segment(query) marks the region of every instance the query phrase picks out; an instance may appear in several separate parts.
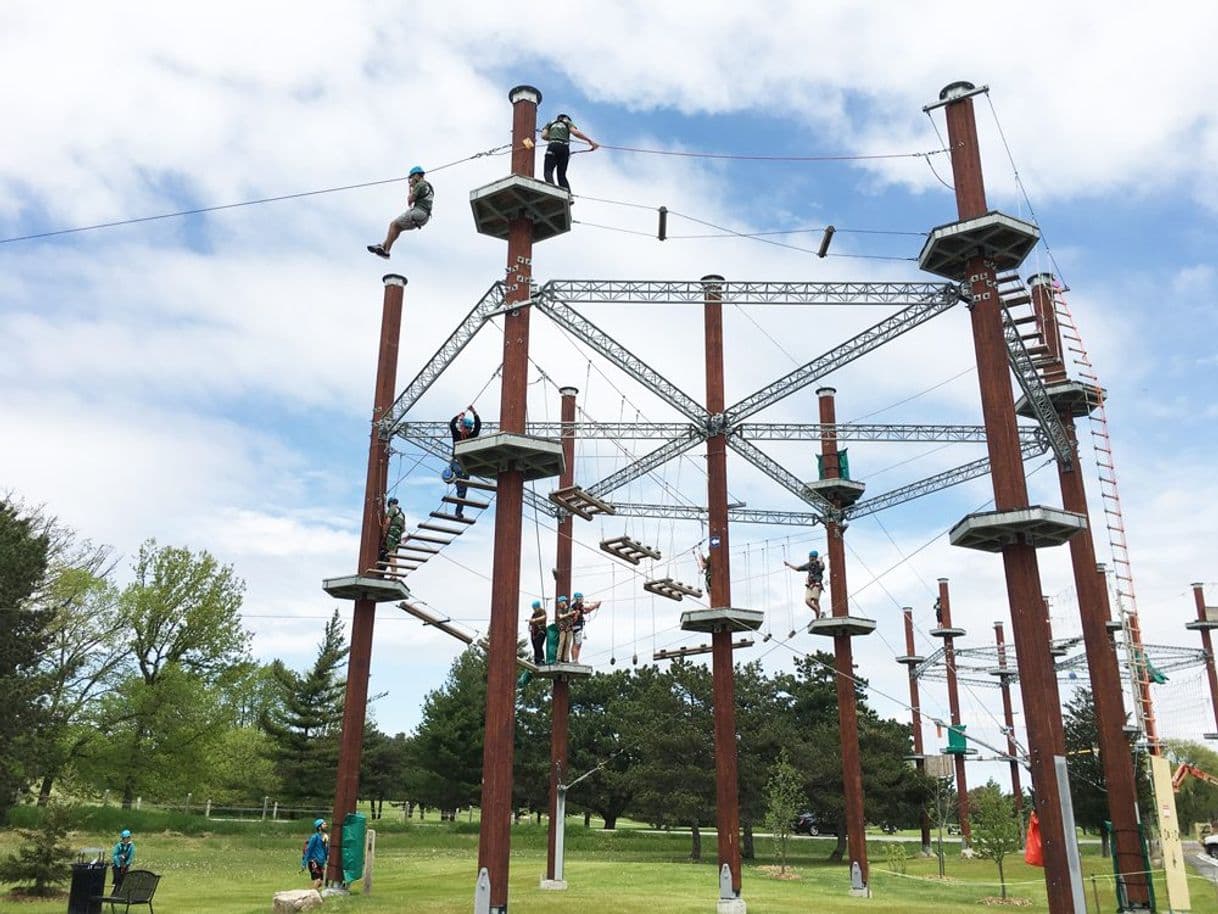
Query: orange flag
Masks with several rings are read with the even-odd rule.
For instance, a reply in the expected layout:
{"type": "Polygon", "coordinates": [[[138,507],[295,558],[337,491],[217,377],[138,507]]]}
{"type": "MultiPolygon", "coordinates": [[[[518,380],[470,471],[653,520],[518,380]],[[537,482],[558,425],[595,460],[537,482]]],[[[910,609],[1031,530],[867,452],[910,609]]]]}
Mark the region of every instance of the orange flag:
{"type": "Polygon", "coordinates": [[[1034,811],[1030,816],[1027,830],[1024,857],[1026,863],[1030,865],[1044,867],[1044,855],[1038,817],[1034,811]]]}

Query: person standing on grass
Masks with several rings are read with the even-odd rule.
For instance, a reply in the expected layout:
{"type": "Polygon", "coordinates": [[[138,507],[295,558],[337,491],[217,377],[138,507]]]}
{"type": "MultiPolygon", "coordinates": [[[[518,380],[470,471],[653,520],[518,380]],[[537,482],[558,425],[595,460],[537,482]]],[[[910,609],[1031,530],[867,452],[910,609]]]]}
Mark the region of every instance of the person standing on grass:
{"type": "Polygon", "coordinates": [[[555,174],[557,170],[557,184],[571,194],[571,189],[566,175],[570,154],[570,138],[575,137],[588,143],[592,152],[599,148],[598,144],[579,130],[567,114],[559,114],[555,119],[544,126],[541,132],[541,140],[548,142],[543,165],[545,182],[555,184],[555,174]]]}
{"type": "Polygon", "coordinates": [[[112,865],[113,891],[117,892],[135,859],[136,848],[130,830],[124,829],[120,833],[120,839],[112,851],[112,865]]]}
{"type": "Polygon", "coordinates": [[[324,819],[319,818],[314,821],[314,832],[309,838],[304,846],[301,865],[302,869],[307,868],[315,889],[321,889],[324,883],[326,866],[328,857],[328,843],[327,824],[324,819]]]}

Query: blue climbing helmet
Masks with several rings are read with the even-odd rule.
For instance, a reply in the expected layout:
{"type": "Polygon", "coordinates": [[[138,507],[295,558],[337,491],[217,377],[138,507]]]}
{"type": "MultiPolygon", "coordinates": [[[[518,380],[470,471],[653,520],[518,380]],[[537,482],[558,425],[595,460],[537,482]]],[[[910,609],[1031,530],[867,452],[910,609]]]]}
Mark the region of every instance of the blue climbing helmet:
{"type": "Polygon", "coordinates": [[[120,833],[120,838],[131,838],[131,831],[127,829],[123,829],[120,833]]]}
{"type": "Polygon", "coordinates": [[[532,603],[531,608],[535,610],[542,608],[542,602],[539,600],[534,600],[532,603]]]}
{"type": "Polygon", "coordinates": [[[425,173],[423,168],[415,164],[409,171],[408,176],[421,175],[425,173]]]}
{"type": "Polygon", "coordinates": [[[809,553],[809,558],[814,558],[818,557],[818,553],[819,554],[817,550],[811,550],[809,553]]]}
{"type": "Polygon", "coordinates": [[[473,417],[465,416],[462,421],[462,425],[467,429],[472,429],[475,423],[473,417]]]}
{"type": "Polygon", "coordinates": [[[314,821],[314,826],[315,830],[325,827],[326,823],[323,818],[319,818],[314,821]]]}
{"type": "Polygon", "coordinates": [[[556,598],[556,603],[564,603],[562,604],[568,603],[568,599],[565,595],[561,595],[556,598]]]}
{"type": "Polygon", "coordinates": [[[575,592],[573,595],[573,599],[578,602],[583,600],[583,594],[580,592],[575,592]]]}
{"type": "Polygon", "coordinates": [[[451,483],[455,478],[455,472],[451,464],[444,468],[441,474],[442,480],[446,483],[451,483]]]}

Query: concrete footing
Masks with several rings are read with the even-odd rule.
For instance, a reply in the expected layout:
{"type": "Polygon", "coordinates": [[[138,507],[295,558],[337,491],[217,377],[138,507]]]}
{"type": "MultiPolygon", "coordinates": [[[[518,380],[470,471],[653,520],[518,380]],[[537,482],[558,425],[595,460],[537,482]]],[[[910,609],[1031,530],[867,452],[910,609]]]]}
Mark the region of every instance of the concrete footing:
{"type": "Polygon", "coordinates": [[[540,881],[540,889],[546,891],[564,891],[568,889],[568,884],[566,880],[553,880],[542,877],[540,881]]]}
{"type": "Polygon", "coordinates": [[[717,914],[747,914],[747,909],[745,901],[741,898],[732,898],[728,899],[720,898],[717,903],[717,914]]]}

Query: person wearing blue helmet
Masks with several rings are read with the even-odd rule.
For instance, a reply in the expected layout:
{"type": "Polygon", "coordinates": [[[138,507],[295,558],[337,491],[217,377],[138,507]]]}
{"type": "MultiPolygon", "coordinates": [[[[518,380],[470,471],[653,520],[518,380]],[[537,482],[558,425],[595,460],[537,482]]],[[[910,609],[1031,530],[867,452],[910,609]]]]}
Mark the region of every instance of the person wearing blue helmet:
{"type": "Polygon", "coordinates": [[[568,599],[564,594],[556,598],[555,620],[558,626],[559,638],[557,653],[557,662],[562,663],[571,662],[571,651],[573,639],[573,626],[577,613],[570,608],[568,599]]]}
{"type": "Polygon", "coordinates": [[[806,573],[805,596],[805,603],[818,620],[822,616],[819,601],[823,591],[823,582],[825,571],[825,564],[820,558],[817,550],[811,550],[808,555],[808,561],[798,566],[784,560],[784,565],[793,570],[806,573]]]}
{"type": "Polygon", "coordinates": [[[408,177],[409,190],[406,210],[389,224],[385,240],[380,243],[366,246],[368,251],[384,259],[389,259],[392,246],[403,231],[422,228],[430,219],[435,191],[425,177],[424,169],[416,165],[410,169],[408,177]]]}
{"type": "Polygon", "coordinates": [[[115,845],[112,852],[112,866],[113,892],[117,892],[135,859],[136,849],[130,829],[123,829],[120,833],[119,840],[115,845]]]}
{"type": "MultiPolygon", "coordinates": [[[[481,419],[472,403],[463,411],[452,418],[449,424],[454,450],[450,466],[456,485],[456,496],[460,499],[465,499],[468,489],[461,480],[469,480],[469,475],[465,471],[455,453],[455,447],[458,443],[478,436],[481,429],[481,419]]],[[[456,517],[463,517],[464,504],[457,504],[455,512],[456,517]]]]}
{"type": "Polygon", "coordinates": [[[328,842],[327,823],[323,818],[319,818],[314,821],[314,832],[305,843],[302,855],[301,869],[307,868],[314,888],[321,889],[324,883],[326,866],[328,857],[328,842]]]}
{"type": "Polygon", "coordinates": [[[571,610],[575,613],[572,625],[572,662],[578,663],[584,638],[584,630],[587,615],[601,607],[601,601],[585,602],[583,593],[576,591],[572,596],[571,610]]]}
{"type": "Polygon", "coordinates": [[[544,665],[546,661],[545,651],[546,643],[547,615],[542,600],[533,600],[532,605],[532,613],[528,623],[530,638],[534,653],[534,662],[539,665],[544,665]]]}

